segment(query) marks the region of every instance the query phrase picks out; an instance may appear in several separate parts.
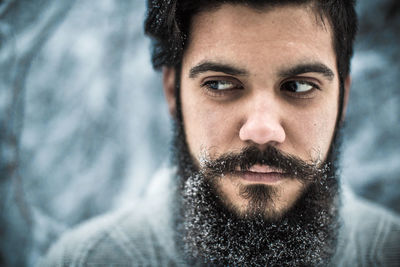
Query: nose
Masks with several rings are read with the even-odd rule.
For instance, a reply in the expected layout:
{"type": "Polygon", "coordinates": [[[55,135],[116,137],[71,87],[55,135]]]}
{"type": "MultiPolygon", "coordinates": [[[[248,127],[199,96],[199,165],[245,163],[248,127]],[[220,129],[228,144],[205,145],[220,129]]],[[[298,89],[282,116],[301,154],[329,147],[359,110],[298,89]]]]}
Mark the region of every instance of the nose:
{"type": "Polygon", "coordinates": [[[259,145],[272,144],[283,143],[286,136],[285,131],[279,119],[277,107],[268,106],[268,108],[264,103],[258,107],[252,107],[250,112],[247,113],[245,121],[241,127],[239,133],[239,138],[243,141],[250,141],[254,143],[259,145]]]}

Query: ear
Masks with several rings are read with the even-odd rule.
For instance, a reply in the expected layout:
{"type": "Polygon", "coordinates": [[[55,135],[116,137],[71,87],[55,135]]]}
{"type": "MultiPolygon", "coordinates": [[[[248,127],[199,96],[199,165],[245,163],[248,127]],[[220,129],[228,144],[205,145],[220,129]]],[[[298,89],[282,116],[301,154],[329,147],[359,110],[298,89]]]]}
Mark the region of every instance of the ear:
{"type": "Polygon", "coordinates": [[[346,114],[349,97],[351,84],[351,77],[352,76],[348,75],[345,80],[344,83],[344,88],[343,105],[343,109],[342,113],[341,122],[344,122],[345,116],[346,114]]]}
{"type": "Polygon", "coordinates": [[[165,96],[168,106],[170,115],[174,117],[176,113],[176,105],[175,84],[175,68],[171,67],[164,67],[162,68],[163,82],[163,88],[165,96]]]}

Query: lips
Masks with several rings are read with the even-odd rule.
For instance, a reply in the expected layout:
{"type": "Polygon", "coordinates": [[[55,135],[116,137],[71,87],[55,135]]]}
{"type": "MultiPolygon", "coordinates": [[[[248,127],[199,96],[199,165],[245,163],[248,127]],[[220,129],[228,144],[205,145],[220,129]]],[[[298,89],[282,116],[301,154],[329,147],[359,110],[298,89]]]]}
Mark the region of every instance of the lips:
{"type": "Polygon", "coordinates": [[[243,171],[240,170],[236,172],[237,175],[244,180],[249,181],[247,182],[259,183],[272,184],[277,183],[287,178],[287,175],[282,171],[281,170],[264,165],[257,164],[252,166],[247,170],[243,171]]]}

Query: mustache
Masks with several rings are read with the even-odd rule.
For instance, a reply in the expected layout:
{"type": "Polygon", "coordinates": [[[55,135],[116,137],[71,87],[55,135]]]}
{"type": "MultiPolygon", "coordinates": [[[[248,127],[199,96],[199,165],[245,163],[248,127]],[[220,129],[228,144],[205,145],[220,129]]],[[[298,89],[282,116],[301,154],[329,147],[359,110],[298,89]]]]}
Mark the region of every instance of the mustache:
{"type": "Polygon", "coordinates": [[[240,171],[248,171],[250,167],[256,164],[265,165],[282,172],[289,177],[296,178],[301,181],[314,181],[319,178],[321,178],[329,172],[330,168],[329,164],[325,163],[321,164],[320,160],[307,162],[296,156],[283,152],[272,146],[267,146],[262,152],[259,148],[252,146],[243,149],[237,153],[232,152],[223,154],[214,159],[204,157],[201,161],[201,166],[200,171],[207,177],[220,177],[226,174],[234,173],[238,171],[238,167],[240,167],[240,171]]]}

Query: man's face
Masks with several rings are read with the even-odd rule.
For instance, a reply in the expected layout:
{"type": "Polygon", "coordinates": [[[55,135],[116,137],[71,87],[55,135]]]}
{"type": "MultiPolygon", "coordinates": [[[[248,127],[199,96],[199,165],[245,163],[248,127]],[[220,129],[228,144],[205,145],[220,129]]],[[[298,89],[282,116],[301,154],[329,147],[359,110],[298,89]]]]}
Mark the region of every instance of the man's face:
{"type": "MultiPolygon", "coordinates": [[[[181,96],[183,123],[189,151],[200,169],[206,159],[215,159],[226,153],[237,153],[248,147],[256,147],[261,151],[271,146],[288,155],[292,155],[309,163],[319,163],[326,159],[334,133],[338,110],[339,86],[335,54],[332,43],[332,35],[329,23],[325,19],[325,25],[309,7],[287,6],[259,11],[240,5],[224,5],[217,9],[198,14],[193,18],[189,41],[183,57],[181,75],[181,96]]],[[[254,185],[265,185],[273,189],[275,193],[271,202],[265,206],[265,216],[269,218],[273,214],[282,214],[290,208],[307,188],[307,184],[294,177],[288,177],[283,171],[265,164],[256,164],[243,171],[239,167],[216,182],[217,191],[225,204],[232,207],[240,214],[246,214],[250,210],[249,199],[240,194],[243,187],[254,185]]]]}

